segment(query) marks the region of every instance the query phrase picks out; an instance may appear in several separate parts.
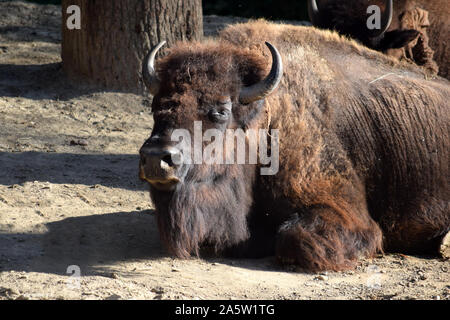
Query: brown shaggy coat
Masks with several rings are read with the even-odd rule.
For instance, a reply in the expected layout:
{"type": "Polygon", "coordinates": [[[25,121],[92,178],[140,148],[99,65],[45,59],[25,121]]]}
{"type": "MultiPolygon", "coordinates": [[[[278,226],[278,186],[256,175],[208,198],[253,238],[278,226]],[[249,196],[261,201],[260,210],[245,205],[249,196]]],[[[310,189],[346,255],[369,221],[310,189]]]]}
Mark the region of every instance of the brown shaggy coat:
{"type": "Polygon", "coordinates": [[[439,67],[439,75],[450,80],[450,45],[449,41],[450,37],[450,6],[448,0],[394,0],[394,12],[399,12],[398,20],[394,20],[389,30],[396,29],[398,23],[401,29],[410,28],[412,24],[405,19],[402,14],[409,12],[410,15],[414,15],[420,8],[428,12],[428,21],[424,16],[414,21],[422,21],[422,25],[417,25],[418,29],[424,36],[419,38],[418,47],[413,49],[413,56],[418,59],[420,66],[422,57],[420,51],[420,46],[427,46],[426,41],[434,52],[432,57],[439,67]],[[429,39],[426,39],[423,26],[424,26],[429,39]],[[421,40],[425,44],[420,44],[421,40]]]}
{"type": "Polygon", "coordinates": [[[275,254],[282,264],[295,264],[306,271],[339,270],[352,267],[359,256],[370,256],[384,249],[411,252],[431,251],[440,237],[450,230],[449,198],[449,106],[450,86],[446,80],[426,80],[423,72],[410,64],[399,62],[332,33],[307,27],[271,24],[263,20],[229,27],[222,32],[218,41],[203,43],[181,43],[170,49],[169,54],[156,63],[163,87],[153,100],[155,126],[152,134],[166,135],[174,128],[192,129],[193,121],[201,120],[207,128],[206,110],[225,94],[230,95],[233,105],[233,120],[226,124],[227,128],[251,128],[280,129],[279,151],[280,167],[276,176],[261,176],[256,165],[191,165],[183,182],[174,192],[164,192],[150,187],[150,193],[156,207],[161,239],[172,254],[182,258],[198,253],[202,245],[212,245],[216,251],[251,257],[275,254]],[[263,41],[270,41],[281,52],[285,72],[278,90],[263,101],[241,106],[238,99],[241,87],[261,80],[271,62],[263,41]]]}
{"type": "MultiPolygon", "coordinates": [[[[374,48],[396,58],[408,60],[427,69],[431,74],[435,74],[439,71],[439,75],[449,79],[450,75],[450,53],[448,49],[448,44],[450,37],[450,7],[447,0],[395,0],[394,5],[394,17],[384,40],[392,45],[407,35],[395,31],[406,30],[418,30],[418,37],[401,48],[374,48]]],[[[334,29],[342,33],[359,40],[369,46],[365,27],[367,16],[365,12],[368,5],[376,4],[384,11],[384,0],[362,0],[354,1],[330,0],[317,0],[320,11],[324,16],[322,28],[334,29]]]]}

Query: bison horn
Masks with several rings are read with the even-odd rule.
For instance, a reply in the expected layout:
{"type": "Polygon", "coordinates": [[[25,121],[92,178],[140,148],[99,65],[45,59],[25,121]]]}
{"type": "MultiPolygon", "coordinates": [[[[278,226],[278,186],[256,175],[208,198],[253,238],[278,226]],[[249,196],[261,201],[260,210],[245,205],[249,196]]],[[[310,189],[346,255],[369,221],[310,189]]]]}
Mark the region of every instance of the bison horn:
{"type": "Polygon", "coordinates": [[[321,24],[321,19],[319,10],[317,5],[316,0],[308,0],[308,13],[311,23],[315,26],[320,26],[321,24]]]}
{"type": "Polygon", "coordinates": [[[393,0],[386,0],[385,3],[385,10],[381,18],[381,24],[380,29],[375,31],[375,32],[370,35],[371,38],[376,38],[381,36],[386,32],[390,25],[392,21],[393,15],[393,0]]]}
{"type": "Polygon", "coordinates": [[[159,50],[167,41],[162,41],[149,52],[145,58],[143,62],[142,69],[142,74],[144,82],[147,87],[149,91],[153,96],[157,94],[159,90],[160,86],[160,81],[156,74],[154,67],[155,56],[159,50]]]}
{"type": "Polygon", "coordinates": [[[243,104],[248,104],[255,101],[260,100],[267,96],[277,88],[282,77],[283,71],[283,66],[281,56],[276,48],[269,43],[270,42],[265,42],[266,46],[268,47],[271,52],[272,58],[272,65],[271,70],[269,74],[264,80],[248,87],[244,87],[240,92],[239,101],[243,104]]]}

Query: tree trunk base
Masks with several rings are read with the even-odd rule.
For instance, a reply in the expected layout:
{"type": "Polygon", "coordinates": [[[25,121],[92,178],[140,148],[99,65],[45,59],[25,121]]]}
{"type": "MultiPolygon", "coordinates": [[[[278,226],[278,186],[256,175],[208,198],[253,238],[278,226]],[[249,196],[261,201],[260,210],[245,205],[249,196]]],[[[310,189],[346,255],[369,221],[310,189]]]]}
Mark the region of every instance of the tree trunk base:
{"type": "Polygon", "coordinates": [[[201,0],[116,0],[112,1],[90,0],[62,0],[62,52],[63,70],[71,78],[124,92],[144,93],[146,90],[141,77],[142,60],[150,49],[161,41],[166,39],[168,48],[178,40],[200,40],[203,36],[203,28],[201,0]],[[67,7],[78,6],[80,19],[79,29],[68,27],[66,22],[72,20],[72,14],[67,13],[67,7]]]}

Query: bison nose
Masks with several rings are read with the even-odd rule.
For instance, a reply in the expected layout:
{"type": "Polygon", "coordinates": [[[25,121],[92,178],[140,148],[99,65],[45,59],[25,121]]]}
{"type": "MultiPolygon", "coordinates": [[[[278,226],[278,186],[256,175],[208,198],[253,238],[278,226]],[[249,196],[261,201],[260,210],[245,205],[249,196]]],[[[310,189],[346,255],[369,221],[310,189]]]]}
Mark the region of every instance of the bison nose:
{"type": "Polygon", "coordinates": [[[146,144],[140,149],[140,156],[139,175],[140,179],[149,182],[154,187],[163,191],[168,191],[173,190],[180,181],[177,175],[177,169],[182,163],[182,154],[178,149],[171,147],[156,147],[146,144]]]}
{"type": "Polygon", "coordinates": [[[150,163],[157,163],[163,168],[174,168],[182,163],[182,156],[179,150],[173,147],[159,148],[144,147],[140,149],[141,164],[145,166],[150,163]]]}

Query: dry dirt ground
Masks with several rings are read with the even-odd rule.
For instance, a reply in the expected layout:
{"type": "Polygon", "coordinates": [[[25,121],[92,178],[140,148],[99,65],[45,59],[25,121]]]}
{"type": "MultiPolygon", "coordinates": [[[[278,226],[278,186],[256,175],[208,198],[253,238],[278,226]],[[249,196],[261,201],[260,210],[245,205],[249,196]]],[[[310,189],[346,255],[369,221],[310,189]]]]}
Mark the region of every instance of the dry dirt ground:
{"type": "MultiPolygon", "coordinates": [[[[370,260],[362,260],[355,271],[315,275],[292,272],[279,269],[270,258],[259,260],[202,259],[180,260],[167,256],[159,241],[153,209],[146,187],[137,177],[138,149],[149,134],[153,125],[148,99],[137,95],[102,91],[69,83],[60,71],[60,8],[56,6],[41,6],[24,2],[0,2],[0,299],[450,299],[449,262],[437,259],[390,254],[370,260]]],[[[211,35],[226,23],[235,19],[207,15],[205,19],[206,34],[211,35]]]]}

